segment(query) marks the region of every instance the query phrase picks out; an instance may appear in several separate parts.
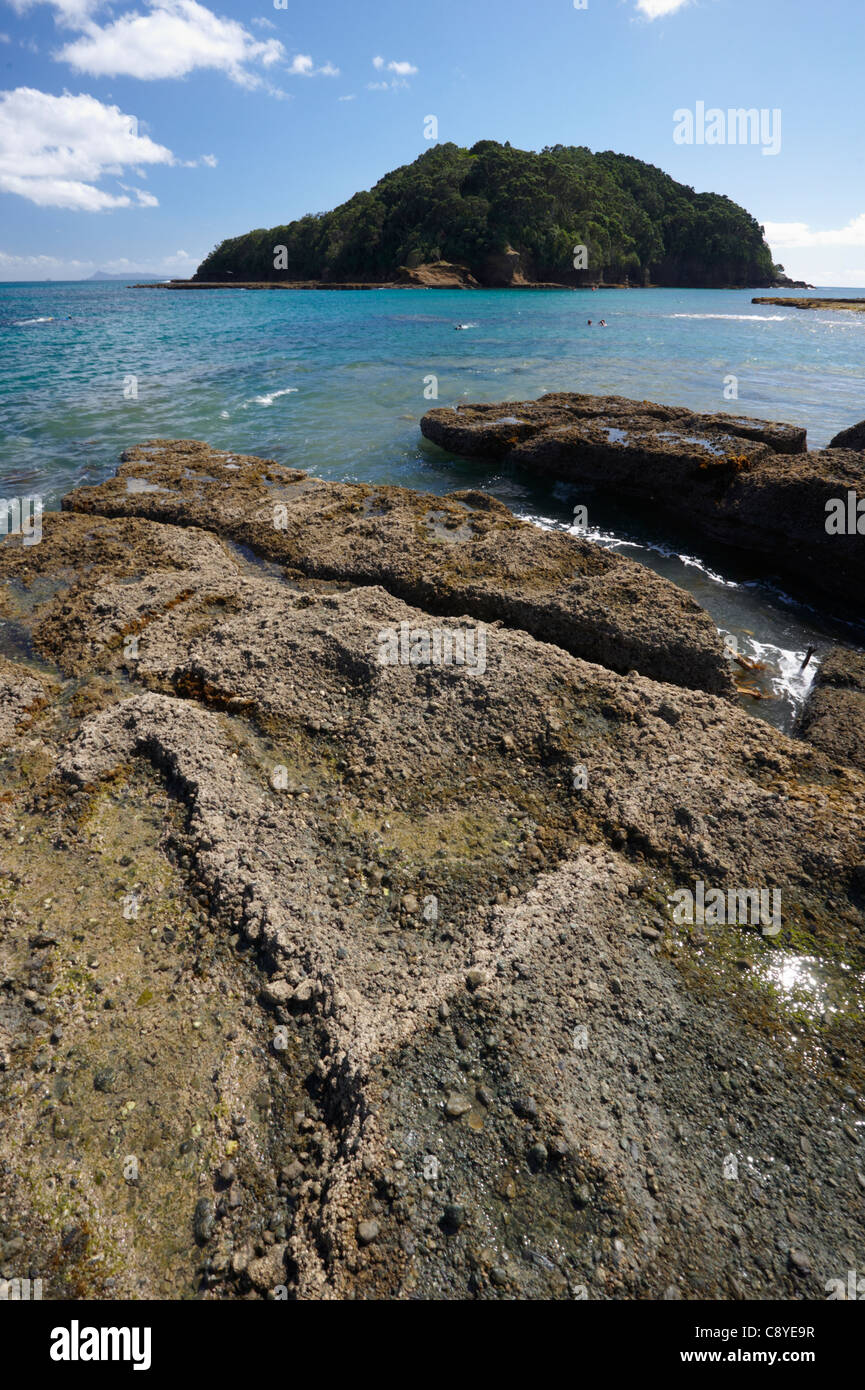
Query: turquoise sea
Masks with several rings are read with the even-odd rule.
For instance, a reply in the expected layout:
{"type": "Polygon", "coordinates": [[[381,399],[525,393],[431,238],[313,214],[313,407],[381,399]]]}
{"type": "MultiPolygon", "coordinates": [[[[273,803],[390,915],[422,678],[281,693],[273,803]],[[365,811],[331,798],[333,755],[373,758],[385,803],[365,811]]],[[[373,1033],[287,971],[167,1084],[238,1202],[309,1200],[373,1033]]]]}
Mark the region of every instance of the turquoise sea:
{"type": "MultiPolygon", "coordinates": [[[[581,291],[193,291],[135,290],[120,282],[0,284],[0,496],[42,495],[48,509],[74,484],[99,481],[112,471],[122,448],[151,437],[192,437],[338,479],[386,482],[440,492],[472,484],[486,486],[521,515],[547,526],[569,526],[575,491],[450,458],[420,438],[418,419],[433,404],[530,398],[551,390],[574,390],[648,398],[707,411],[728,410],[807,425],[811,447],[823,447],[837,430],[864,417],[863,364],[865,316],[751,305],[752,291],[655,290],[581,291]],[[724,400],[725,378],[738,380],[738,400],[724,400]],[[588,327],[587,319],[606,319],[608,328],[588,327]]],[[[768,661],[766,688],[776,698],[756,703],[754,711],[788,728],[811,674],[797,671],[808,644],[823,648],[831,637],[865,645],[865,631],[851,614],[820,615],[787,596],[775,583],[655,520],[649,524],[612,502],[591,501],[589,512],[592,538],[643,561],[694,592],[722,630],[736,632],[745,651],[768,661]]],[[[855,297],[862,291],[839,288],[820,292],[855,297]]]]}

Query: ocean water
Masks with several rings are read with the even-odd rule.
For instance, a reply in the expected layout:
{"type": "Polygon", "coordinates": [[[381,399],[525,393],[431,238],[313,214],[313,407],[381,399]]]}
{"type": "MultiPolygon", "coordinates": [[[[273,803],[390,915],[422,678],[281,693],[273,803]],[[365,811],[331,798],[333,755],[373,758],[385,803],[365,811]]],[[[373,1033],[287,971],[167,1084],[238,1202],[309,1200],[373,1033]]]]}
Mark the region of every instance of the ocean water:
{"type": "MultiPolygon", "coordinates": [[[[184,437],[259,455],[333,479],[394,483],[439,492],[475,484],[487,487],[520,514],[544,526],[569,527],[577,498],[575,490],[452,458],[422,440],[418,420],[434,404],[531,398],[550,390],[576,390],[648,398],[707,411],[725,410],[806,425],[811,447],[823,447],[835,432],[865,416],[862,367],[865,316],[751,304],[752,291],[655,290],[556,292],[406,290],[344,291],[136,291],[119,282],[0,284],[0,497],[39,493],[48,509],[71,487],[109,476],[122,449],[150,437],[184,437]],[[731,375],[738,380],[738,400],[724,400],[724,385],[731,375]],[[607,320],[606,329],[586,326],[589,318],[607,320]]],[[[808,645],[823,650],[832,638],[863,645],[865,630],[851,614],[821,614],[790,598],[776,582],[655,517],[650,521],[609,500],[591,499],[589,536],[651,566],[693,592],[723,631],[736,634],[742,653],[767,662],[758,682],[770,698],[750,703],[755,713],[789,728],[815,666],[798,671],[808,645]]],[[[836,289],[820,292],[855,297],[862,291],[836,289]]]]}

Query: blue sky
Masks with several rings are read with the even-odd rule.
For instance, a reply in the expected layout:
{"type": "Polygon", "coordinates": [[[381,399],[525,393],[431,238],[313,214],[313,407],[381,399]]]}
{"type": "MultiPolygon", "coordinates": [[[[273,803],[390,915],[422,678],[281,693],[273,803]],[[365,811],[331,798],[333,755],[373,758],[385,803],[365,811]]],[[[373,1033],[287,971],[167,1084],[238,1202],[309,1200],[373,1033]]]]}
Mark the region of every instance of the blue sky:
{"type": "Polygon", "coordinates": [[[526,149],[566,142],[628,153],[659,166],[684,183],[729,195],[764,223],[772,249],[791,275],[825,285],[865,285],[865,104],[861,99],[865,6],[857,0],[577,0],[411,0],[276,0],[285,7],[245,0],[0,0],[0,279],[79,278],[97,269],[187,274],[221,238],[331,207],[430,146],[424,138],[424,117],[437,116],[439,139],[466,145],[491,137],[526,149]],[[780,149],[767,154],[760,143],[677,143],[675,112],[697,112],[700,102],[707,112],[744,108],[780,112],[780,149]]]}

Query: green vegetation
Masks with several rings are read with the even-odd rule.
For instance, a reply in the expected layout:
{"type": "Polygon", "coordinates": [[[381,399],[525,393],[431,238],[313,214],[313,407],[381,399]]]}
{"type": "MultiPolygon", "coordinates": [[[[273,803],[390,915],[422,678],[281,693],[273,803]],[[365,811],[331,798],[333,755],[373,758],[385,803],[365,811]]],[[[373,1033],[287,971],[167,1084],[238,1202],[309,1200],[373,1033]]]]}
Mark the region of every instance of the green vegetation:
{"type": "Polygon", "coordinates": [[[726,196],[695,192],[657,168],[628,156],[559,144],[534,153],[483,140],[468,150],[451,143],[433,146],[412,163],[392,171],[369,191],[360,192],[331,212],[305,216],[285,226],[257,230],[221,242],[200,265],[196,279],[373,281],[393,279],[399,268],[443,260],[465,265],[482,285],[510,283],[515,258],[505,253],[519,251],[521,273],[530,280],[578,284],[604,281],[709,286],[773,286],[778,275],[758,222],[726,196]],[[574,247],[587,247],[587,269],[574,269],[574,247]],[[276,247],[285,247],[275,269],[276,247]]]}

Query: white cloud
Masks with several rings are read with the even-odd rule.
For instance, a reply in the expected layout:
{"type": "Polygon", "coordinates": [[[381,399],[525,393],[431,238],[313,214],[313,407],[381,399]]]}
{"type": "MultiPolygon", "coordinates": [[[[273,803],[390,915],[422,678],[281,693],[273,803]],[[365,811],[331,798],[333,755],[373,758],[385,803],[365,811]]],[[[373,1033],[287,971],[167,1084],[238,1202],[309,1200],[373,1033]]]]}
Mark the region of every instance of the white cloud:
{"type": "Polygon", "coordinates": [[[865,283],[865,272],[862,261],[865,244],[865,213],[852,217],[846,225],[839,228],[817,229],[805,221],[783,222],[763,221],[764,231],[775,260],[783,263],[790,278],[803,280],[820,288],[861,288],[865,283]]]}
{"type": "MultiPolygon", "coordinates": [[[[214,170],[219,162],[215,154],[202,154],[199,160],[179,160],[178,163],[186,170],[195,170],[201,164],[206,164],[210,170],[214,170]]],[[[135,170],[136,174],[139,174],[141,178],[146,178],[146,174],[141,170],[135,170]]]]}
{"type": "Polygon", "coordinates": [[[0,251],[0,268],[3,272],[3,278],[10,280],[28,280],[46,278],[71,280],[85,278],[97,270],[107,273],[133,276],[144,273],[164,274],[166,278],[191,274],[203,258],[182,250],[160,257],[145,257],[134,263],[125,257],[99,262],[41,254],[23,255],[0,251]]]}
{"type": "Polygon", "coordinates": [[[348,102],[356,100],[356,94],[346,94],[348,95],[343,95],[338,98],[338,102],[348,102]]]}
{"type": "Polygon", "coordinates": [[[303,76],[339,76],[339,70],[329,62],[320,67],[316,67],[311,56],[297,53],[288,69],[290,75],[303,76]]]}
{"type": "Polygon", "coordinates": [[[33,178],[12,174],[0,174],[0,190],[21,196],[39,206],[60,208],[77,211],[99,212],[115,208],[131,206],[132,199],[125,195],[113,195],[81,181],[52,178],[33,178]]]}
{"type": "Polygon", "coordinates": [[[172,255],[163,258],[159,268],[169,268],[180,264],[189,265],[196,267],[204,257],[202,255],[192,256],[184,250],[179,250],[172,255]]]}
{"type": "Polygon", "coordinates": [[[217,167],[218,161],[217,157],[212,155],[203,155],[200,159],[193,159],[180,161],[182,167],[191,168],[196,168],[203,164],[208,167],[213,168],[217,167]]]}
{"type": "MultiPolygon", "coordinates": [[[[86,211],[99,211],[133,205],[128,193],[114,194],[95,186],[106,175],[121,175],[125,166],[175,163],[171,151],[138,133],[137,119],[86,94],[54,96],[29,87],[0,93],[0,190],[21,196],[38,205],[86,211]]],[[[140,206],[157,206],[154,196],[135,190],[140,206]]]]}
{"type": "Polygon", "coordinates": [[[0,251],[0,265],[4,270],[25,272],[14,278],[25,279],[33,278],[28,272],[35,270],[40,270],[46,273],[55,272],[59,269],[73,269],[83,272],[92,267],[94,263],[75,260],[62,261],[55,256],[39,255],[21,256],[0,251]]]}
{"type": "Polygon", "coordinates": [[[690,0],[637,0],[637,10],[647,18],[653,20],[676,12],[690,2],[690,0]]]}
{"type": "Polygon", "coordinates": [[[165,271],[169,273],[179,269],[195,269],[201,260],[202,256],[194,257],[182,249],[177,252],[157,258],[149,257],[134,262],[125,257],[115,259],[99,263],[99,268],[108,273],[127,274],[144,273],[165,271]]]}
{"type": "MultiPolygon", "coordinates": [[[[287,64],[285,46],[276,38],[257,38],[238,21],[221,17],[196,0],[145,0],[146,11],[131,10],[109,23],[97,24],[94,14],[105,6],[107,0],[9,0],[20,11],[45,2],[54,8],[57,23],[79,33],[51,56],[88,75],[108,77],[127,76],[145,80],[184,78],[195,70],[218,70],[243,87],[262,90],[276,99],[291,100],[290,95],[273,84],[261,73],[287,64]]],[[[291,75],[337,77],[340,71],[330,60],[317,67],[309,55],[297,54],[286,69],[291,75]]],[[[252,26],[271,30],[276,28],[268,19],[251,19],[252,26]]]]}
{"type": "Polygon", "coordinates": [[[159,207],[159,200],[152,194],[142,189],[136,187],[121,183],[120,187],[129,193],[135,195],[138,206],[151,207],[159,207]]]}
{"type": "MultiPolygon", "coordinates": [[[[57,12],[57,21],[78,28],[84,24],[95,10],[99,8],[104,0],[46,0],[57,12]]],[[[21,13],[42,1],[40,0],[10,0],[12,7],[21,13]]]]}
{"type": "Polygon", "coordinates": [[[0,33],[0,43],[7,44],[11,43],[11,39],[10,36],[4,33],[0,33]]]}
{"type": "Polygon", "coordinates": [[[865,246],[865,212],[852,219],[846,226],[839,229],[817,230],[802,222],[781,223],[767,222],[764,225],[766,239],[772,248],[802,248],[836,246],[865,246]]]}
{"type": "Polygon", "coordinates": [[[409,85],[405,78],[418,74],[419,68],[407,60],[393,61],[387,61],[379,55],[372,58],[372,65],[378,71],[382,72],[386,71],[395,75],[389,80],[383,80],[366,84],[368,90],[375,91],[385,91],[409,85]]]}
{"type": "MultiPolygon", "coordinates": [[[[235,82],[248,88],[262,85],[262,78],[250,69],[255,64],[268,69],[285,57],[283,45],[275,39],[256,40],[238,21],[220,18],[195,0],[154,0],[147,15],[131,11],[103,28],[89,21],[75,26],[84,29],[83,36],[66,45],[56,56],[80,71],[96,76],[130,76],[145,80],[183,77],[197,69],[213,69],[225,72],[235,82]]],[[[51,0],[55,4],[74,3],[78,0],[51,0]]]]}

